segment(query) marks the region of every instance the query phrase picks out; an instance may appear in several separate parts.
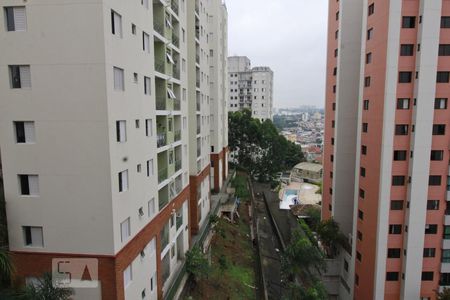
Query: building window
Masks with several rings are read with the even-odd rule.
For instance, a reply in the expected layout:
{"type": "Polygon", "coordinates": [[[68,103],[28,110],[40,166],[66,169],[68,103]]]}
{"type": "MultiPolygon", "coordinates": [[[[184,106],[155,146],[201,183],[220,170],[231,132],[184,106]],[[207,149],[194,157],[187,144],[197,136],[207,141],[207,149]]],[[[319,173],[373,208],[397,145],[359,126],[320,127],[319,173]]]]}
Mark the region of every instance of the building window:
{"type": "Polygon", "coordinates": [[[24,239],[24,245],[27,247],[44,247],[43,232],[43,227],[25,226],[22,227],[24,239]]]}
{"type": "Polygon", "coordinates": [[[133,279],[132,270],[132,264],[131,264],[124,270],[123,274],[124,282],[124,288],[127,288],[131,283],[133,279]]]}
{"type": "Polygon", "coordinates": [[[148,203],[148,215],[149,217],[153,217],[155,215],[156,211],[156,209],[155,198],[152,198],[148,203]]]}
{"type": "Polygon", "coordinates": [[[367,133],[368,131],[368,123],[363,123],[362,126],[362,132],[367,133]]]}
{"type": "Polygon", "coordinates": [[[136,35],[136,25],[135,24],[131,24],[132,27],[131,28],[132,34],[135,35],[136,35]]]}
{"type": "Polygon", "coordinates": [[[444,263],[450,263],[450,249],[443,249],[442,251],[442,255],[441,262],[444,263]]]}
{"type": "Polygon", "coordinates": [[[405,185],[405,176],[392,176],[392,186],[401,186],[405,185]]]}
{"type": "Polygon", "coordinates": [[[365,77],[364,81],[364,85],[365,87],[369,87],[371,83],[371,78],[372,77],[368,76],[366,77],[365,77]]]}
{"type": "Polygon", "coordinates": [[[408,135],[408,125],[404,124],[397,124],[399,125],[395,125],[395,135],[408,135]]]}
{"type": "Polygon", "coordinates": [[[399,248],[388,248],[387,257],[390,258],[400,258],[401,253],[401,249],[399,248]]]}
{"type": "Polygon", "coordinates": [[[445,135],[445,129],[446,125],[444,124],[434,124],[433,127],[433,132],[432,130],[433,135],[445,135]]]}
{"type": "Polygon", "coordinates": [[[153,126],[152,119],[146,119],[145,122],[145,128],[146,136],[149,137],[153,135],[153,126]]]}
{"type": "Polygon", "coordinates": [[[446,98],[437,98],[436,97],[435,102],[434,108],[437,109],[447,109],[447,105],[448,99],[446,98]]]}
{"type": "Polygon", "coordinates": [[[393,160],[396,161],[405,161],[407,157],[407,151],[405,150],[396,150],[395,149],[394,154],[393,160]]]}
{"type": "Polygon", "coordinates": [[[398,281],[399,279],[399,272],[386,272],[386,281],[398,281]]]}
{"type": "Polygon", "coordinates": [[[435,224],[426,224],[425,227],[425,234],[437,234],[437,230],[438,226],[435,224]]]}
{"type": "Polygon", "coordinates": [[[363,211],[359,210],[358,211],[358,218],[362,220],[364,219],[364,215],[363,211]]]}
{"type": "Polygon", "coordinates": [[[124,91],[124,70],[120,68],[116,67],[113,67],[114,79],[114,89],[117,90],[124,91]]]}
{"type": "Polygon", "coordinates": [[[374,7],[375,9],[374,5],[376,4],[373,3],[369,5],[368,10],[368,16],[372,16],[370,15],[374,14],[374,7]]]}
{"type": "Polygon", "coordinates": [[[437,200],[427,200],[427,210],[439,210],[439,202],[441,201],[437,200]]]}
{"type": "Polygon", "coordinates": [[[367,30],[367,40],[371,40],[373,36],[373,28],[371,28],[367,30]]]}
{"type": "Polygon", "coordinates": [[[401,234],[402,232],[402,225],[400,224],[392,224],[390,225],[389,226],[389,234],[401,234]]]}
{"type": "Polygon", "coordinates": [[[408,72],[402,71],[403,72],[399,72],[399,83],[410,83],[412,80],[412,72],[408,72]]]}
{"type": "MultiPolygon", "coordinates": [[[[335,16],[337,21],[338,19],[339,21],[339,11],[337,11],[335,16]]],[[[255,81],[255,83],[256,83],[256,82],[255,81]]]]}
{"type": "Polygon", "coordinates": [[[440,44],[439,47],[439,56],[450,56],[450,44],[440,44]]]}
{"type": "Polygon", "coordinates": [[[442,161],[444,156],[444,151],[442,150],[433,150],[432,149],[431,154],[430,160],[433,161],[442,161]]]}
{"type": "Polygon", "coordinates": [[[360,169],[360,175],[363,177],[365,177],[366,173],[366,169],[362,167],[360,169]]]}
{"type": "Polygon", "coordinates": [[[422,272],[422,276],[421,277],[422,281],[433,281],[434,273],[432,272],[422,272]]]}
{"type": "Polygon", "coordinates": [[[24,6],[18,6],[14,7],[4,7],[5,16],[6,20],[6,25],[7,31],[26,31],[27,27],[26,10],[24,6]]]}
{"type": "Polygon", "coordinates": [[[19,181],[20,190],[20,194],[23,196],[38,196],[39,194],[39,179],[38,175],[18,175],[19,181]]]}
{"type": "Polygon", "coordinates": [[[369,110],[369,100],[364,100],[363,103],[363,110],[369,110]]]}
{"type": "Polygon", "coordinates": [[[413,56],[414,54],[414,44],[402,44],[400,50],[400,56],[413,56]]]}
{"type": "Polygon", "coordinates": [[[366,155],[367,153],[367,146],[363,145],[361,147],[361,153],[362,155],[366,155]]]}
{"type": "Polygon", "coordinates": [[[438,72],[437,73],[437,83],[449,83],[450,76],[450,72],[446,71],[440,71],[438,72]]]}
{"type": "Polygon", "coordinates": [[[355,285],[358,286],[359,286],[359,278],[358,274],[355,274],[355,285]]]}
{"type": "Polygon", "coordinates": [[[409,109],[410,105],[410,99],[408,98],[400,98],[398,99],[397,100],[397,109],[403,110],[404,109],[409,109]]]}
{"type": "Polygon", "coordinates": [[[356,251],[356,257],[359,262],[361,262],[362,258],[362,256],[360,252],[356,251]]]}
{"type": "Polygon", "coordinates": [[[416,18],[415,16],[404,16],[402,19],[402,28],[415,28],[416,18]]]}
{"type": "Polygon", "coordinates": [[[439,284],[439,285],[444,286],[450,286],[450,273],[441,273],[439,284]]]}
{"type": "Polygon", "coordinates": [[[149,9],[149,0],[142,0],[141,3],[146,9],[149,9]]]}
{"type": "Polygon", "coordinates": [[[34,122],[32,121],[15,121],[14,124],[16,140],[16,143],[35,143],[35,129],[34,122]]]}
{"type": "Polygon", "coordinates": [[[149,53],[150,53],[150,38],[148,34],[144,32],[143,33],[142,35],[143,39],[143,51],[149,53]]]}
{"type": "Polygon", "coordinates": [[[403,200],[391,200],[390,205],[390,209],[393,210],[403,210],[404,202],[403,200]]]}
{"type": "Polygon", "coordinates": [[[360,188],[359,191],[359,197],[363,199],[365,198],[365,191],[364,190],[360,188]]]}
{"type": "Polygon", "coordinates": [[[122,120],[120,121],[116,121],[116,136],[117,142],[122,143],[126,142],[127,141],[126,126],[126,121],[122,120]]]}
{"type": "Polygon", "coordinates": [[[441,28],[450,28],[450,16],[442,16],[441,19],[441,28]]]}
{"type": "Polygon", "coordinates": [[[334,56],[337,57],[338,55],[338,49],[335,49],[334,52],[334,56]]]}
{"type": "Polygon", "coordinates": [[[366,56],[366,64],[370,64],[372,61],[372,53],[367,53],[366,56]]]}
{"type": "Polygon", "coordinates": [[[130,222],[130,218],[128,217],[127,219],[120,224],[121,234],[121,242],[124,242],[130,237],[131,233],[130,222]]]}
{"type": "Polygon", "coordinates": [[[357,236],[358,240],[362,241],[363,240],[363,236],[362,231],[361,233],[358,229],[357,234],[357,236]]]}
{"type": "Polygon", "coordinates": [[[112,10],[111,11],[111,22],[112,34],[122,38],[122,17],[116,12],[112,10]]]}
{"type": "Polygon", "coordinates": [[[153,176],[154,174],[154,170],[153,159],[147,161],[147,177],[153,176]]]}
{"type": "Polygon", "coordinates": [[[424,248],[423,255],[423,257],[435,257],[435,248],[424,248]]]}
{"type": "Polygon", "coordinates": [[[30,66],[28,65],[10,65],[9,67],[10,81],[10,85],[12,89],[29,88],[31,88],[31,79],[30,66]]]}
{"type": "Polygon", "coordinates": [[[128,190],[128,170],[124,170],[126,171],[123,171],[118,174],[119,184],[119,192],[123,192],[128,190]]]}
{"type": "Polygon", "coordinates": [[[151,81],[149,77],[144,77],[144,94],[147,95],[151,95],[151,81]]]}
{"type": "Polygon", "coordinates": [[[439,175],[430,175],[429,178],[429,185],[432,186],[440,186],[441,184],[441,180],[443,178],[439,175]]]}
{"type": "Polygon", "coordinates": [[[450,239],[450,226],[446,225],[444,225],[444,231],[443,238],[446,239],[450,239]]]}

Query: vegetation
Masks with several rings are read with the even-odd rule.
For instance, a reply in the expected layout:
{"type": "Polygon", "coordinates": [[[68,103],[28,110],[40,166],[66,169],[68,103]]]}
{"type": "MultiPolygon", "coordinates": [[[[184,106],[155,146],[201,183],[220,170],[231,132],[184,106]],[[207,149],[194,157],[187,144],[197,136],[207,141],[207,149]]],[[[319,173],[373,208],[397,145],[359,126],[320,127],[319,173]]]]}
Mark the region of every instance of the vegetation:
{"type": "Polygon", "coordinates": [[[334,258],[338,252],[338,246],[344,244],[346,239],[344,235],[340,231],[338,223],[332,219],[321,221],[317,228],[317,233],[321,242],[325,248],[328,257],[334,258]]]}
{"type": "Polygon", "coordinates": [[[437,292],[437,300],[450,300],[450,290],[449,288],[445,288],[441,291],[443,292],[437,292]]]}
{"type": "Polygon", "coordinates": [[[252,177],[256,177],[259,181],[266,182],[271,181],[275,178],[275,174],[282,171],[289,170],[299,162],[304,161],[304,157],[300,146],[288,141],[282,136],[278,132],[275,126],[270,120],[266,120],[262,123],[257,119],[252,119],[250,110],[246,110],[238,112],[229,113],[229,146],[231,151],[236,151],[236,158],[240,167],[248,171],[252,177]]]}
{"type": "Polygon", "coordinates": [[[313,231],[317,231],[318,225],[320,224],[321,220],[321,211],[320,207],[313,206],[309,206],[305,211],[305,212],[309,217],[307,221],[309,226],[313,231]]]}
{"type": "Polygon", "coordinates": [[[286,128],[294,128],[298,126],[297,121],[298,123],[298,120],[291,117],[288,118],[287,116],[279,115],[275,115],[273,118],[273,122],[275,127],[280,131],[281,131],[286,128]]]}
{"type": "Polygon", "coordinates": [[[207,259],[203,254],[198,246],[194,246],[191,250],[187,251],[186,256],[186,270],[189,275],[192,276],[193,281],[196,282],[199,280],[208,276],[210,270],[209,263],[207,259]]]}
{"type": "Polygon", "coordinates": [[[247,181],[247,177],[239,173],[238,173],[232,182],[232,185],[235,189],[235,195],[241,199],[242,200],[243,200],[249,197],[250,195],[248,188],[247,181]]]}
{"type": "Polygon", "coordinates": [[[4,283],[3,284],[2,286],[4,286],[8,284],[14,271],[14,269],[11,258],[10,253],[5,249],[7,248],[0,248],[0,282],[4,283]]]}
{"type": "Polygon", "coordinates": [[[36,284],[26,286],[22,292],[19,295],[18,299],[29,300],[67,300],[71,299],[75,292],[72,289],[63,287],[58,287],[58,285],[53,282],[51,273],[45,273],[42,278],[39,278],[36,284]]]}

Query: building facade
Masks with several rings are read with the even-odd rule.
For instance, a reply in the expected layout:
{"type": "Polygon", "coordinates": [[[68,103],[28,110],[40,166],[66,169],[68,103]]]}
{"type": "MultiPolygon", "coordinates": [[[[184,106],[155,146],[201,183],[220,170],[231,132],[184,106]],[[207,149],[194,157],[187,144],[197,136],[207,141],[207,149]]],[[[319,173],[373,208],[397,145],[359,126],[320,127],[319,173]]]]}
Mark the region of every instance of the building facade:
{"type": "Polygon", "coordinates": [[[229,88],[229,111],[238,111],[244,109],[248,109],[252,111],[252,117],[263,121],[267,119],[272,120],[273,118],[273,71],[268,67],[257,67],[251,68],[251,62],[246,56],[233,56],[228,58],[229,88]]]}
{"type": "MultiPolygon", "coordinates": [[[[82,2],[74,0],[67,0],[64,5],[55,0],[46,1],[45,5],[9,0],[3,2],[0,26],[1,51],[0,66],[0,145],[10,247],[17,271],[17,281],[28,284],[52,269],[52,259],[93,258],[98,260],[98,287],[76,289],[74,299],[164,299],[184,261],[184,257],[199,226],[208,217],[210,194],[209,177],[211,112],[208,103],[208,93],[220,94],[207,83],[210,64],[217,68],[217,73],[224,69],[205,58],[199,62],[204,74],[199,91],[197,87],[196,58],[191,55],[197,26],[191,23],[200,19],[204,31],[214,36],[221,36],[225,42],[213,46],[203,34],[200,39],[204,53],[209,53],[211,48],[226,55],[226,8],[220,0],[159,0],[130,3],[116,0],[82,2]],[[200,212],[191,204],[200,184],[201,190],[200,212]],[[201,174],[207,179],[194,185],[192,177],[201,174]],[[197,93],[205,99],[197,112],[197,93]],[[208,22],[208,18],[224,26],[215,28],[208,22]],[[201,135],[194,134],[201,123],[201,135]]],[[[219,125],[223,128],[228,124],[223,122],[219,125]]]]}
{"type": "Polygon", "coordinates": [[[329,0],[328,56],[326,98],[326,113],[322,217],[326,219],[332,217],[340,223],[343,233],[347,235],[352,246],[351,252],[342,264],[340,296],[358,299],[436,299],[436,292],[450,285],[450,221],[447,210],[449,170],[448,166],[450,134],[448,130],[450,117],[447,105],[450,89],[450,0],[371,0],[367,1],[347,0],[334,1],[329,0]]]}

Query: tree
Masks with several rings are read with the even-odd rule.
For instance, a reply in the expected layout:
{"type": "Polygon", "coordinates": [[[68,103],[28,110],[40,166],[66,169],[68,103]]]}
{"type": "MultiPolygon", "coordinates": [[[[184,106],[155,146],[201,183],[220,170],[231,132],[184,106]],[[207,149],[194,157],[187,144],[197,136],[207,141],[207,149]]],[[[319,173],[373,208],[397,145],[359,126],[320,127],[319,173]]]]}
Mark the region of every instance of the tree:
{"type": "Polygon", "coordinates": [[[323,284],[319,280],[315,279],[309,287],[302,286],[297,283],[290,283],[287,288],[287,295],[286,299],[293,300],[324,300],[328,299],[328,295],[323,284]]]}
{"type": "Polygon", "coordinates": [[[51,273],[44,273],[42,277],[38,279],[36,284],[27,285],[19,295],[17,299],[26,300],[70,300],[74,293],[73,289],[64,287],[60,287],[56,284],[54,284],[51,273]]]}
{"type": "Polygon", "coordinates": [[[12,263],[11,257],[9,253],[6,249],[7,248],[0,248],[0,283],[8,284],[10,280],[11,276],[14,271],[14,267],[12,263]]]}
{"type": "Polygon", "coordinates": [[[207,276],[210,270],[208,261],[203,254],[198,246],[194,246],[192,249],[186,252],[186,272],[193,277],[194,282],[196,282],[200,279],[207,276]]]}
{"type": "Polygon", "coordinates": [[[332,219],[327,220],[323,221],[317,226],[317,233],[320,240],[326,249],[327,255],[330,257],[334,257],[337,255],[338,247],[339,245],[343,245],[345,242],[345,237],[340,231],[338,223],[332,219]]]}
{"type": "Polygon", "coordinates": [[[441,292],[437,292],[437,300],[450,300],[450,289],[448,288],[444,288],[441,292]]]}
{"type": "Polygon", "coordinates": [[[321,220],[321,210],[319,207],[313,206],[309,206],[311,207],[306,208],[305,212],[309,217],[307,220],[310,227],[313,231],[316,231],[319,224],[320,224],[321,220]]]}

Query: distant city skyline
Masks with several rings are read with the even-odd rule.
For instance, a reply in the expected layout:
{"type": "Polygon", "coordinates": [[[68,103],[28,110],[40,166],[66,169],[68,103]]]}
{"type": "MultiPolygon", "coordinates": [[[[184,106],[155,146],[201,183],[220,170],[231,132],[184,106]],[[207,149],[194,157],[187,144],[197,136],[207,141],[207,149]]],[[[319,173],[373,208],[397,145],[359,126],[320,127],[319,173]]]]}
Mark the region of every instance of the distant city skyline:
{"type": "Polygon", "coordinates": [[[299,0],[226,0],[229,16],[229,56],[237,55],[248,56],[251,60],[253,65],[268,66],[274,71],[274,108],[297,108],[302,105],[314,105],[319,108],[324,108],[325,86],[326,49],[326,34],[327,28],[328,2],[324,0],[317,1],[299,0]]]}

